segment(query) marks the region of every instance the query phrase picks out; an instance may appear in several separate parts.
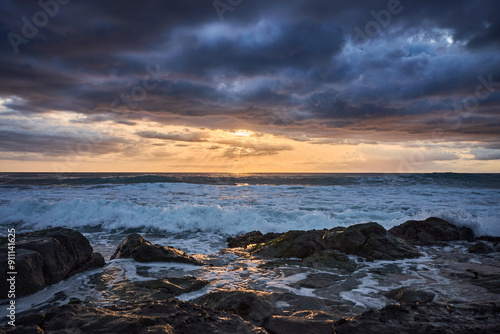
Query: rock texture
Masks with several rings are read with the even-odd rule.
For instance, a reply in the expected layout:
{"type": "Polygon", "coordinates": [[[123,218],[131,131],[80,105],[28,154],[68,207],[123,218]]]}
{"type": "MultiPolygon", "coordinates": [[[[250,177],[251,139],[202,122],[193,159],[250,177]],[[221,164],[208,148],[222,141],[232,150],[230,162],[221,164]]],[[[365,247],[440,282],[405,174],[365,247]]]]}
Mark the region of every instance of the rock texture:
{"type": "Polygon", "coordinates": [[[475,253],[486,254],[495,252],[495,249],[483,242],[478,242],[468,248],[468,252],[471,253],[475,253]]]}
{"type": "Polygon", "coordinates": [[[326,244],[323,238],[324,232],[317,230],[312,230],[308,231],[290,231],[280,235],[279,237],[254,248],[254,253],[258,254],[261,256],[269,258],[305,258],[320,250],[327,249],[326,244]]]}
{"type": "MultiPolygon", "coordinates": [[[[380,259],[389,260],[420,257],[420,253],[415,247],[389,233],[380,224],[370,223],[353,225],[346,228],[339,227],[329,230],[292,231],[281,234],[277,237],[265,242],[253,244],[247,251],[265,258],[296,258],[303,259],[303,265],[319,268],[330,267],[338,268],[342,270],[354,271],[357,265],[344,254],[350,254],[362,256],[370,260],[380,259]]],[[[248,246],[252,242],[264,237],[260,232],[255,231],[230,239],[233,246],[243,245],[248,246]]],[[[264,235],[266,240],[274,235],[264,235]]]]}
{"type": "Polygon", "coordinates": [[[419,304],[432,302],[435,296],[435,294],[431,292],[424,291],[412,289],[410,288],[404,287],[389,291],[384,294],[387,297],[397,301],[401,304],[419,304]]]}
{"type": "Polygon", "coordinates": [[[203,288],[210,283],[206,280],[198,279],[192,276],[186,276],[182,277],[166,277],[162,279],[156,279],[152,280],[131,282],[127,280],[116,283],[110,288],[111,292],[119,296],[121,300],[136,302],[138,301],[167,300],[185,293],[189,293],[203,288]]]}
{"type": "Polygon", "coordinates": [[[219,310],[223,310],[230,311],[255,324],[260,327],[267,318],[276,312],[276,309],[268,293],[246,290],[220,290],[205,295],[197,301],[201,305],[219,310]]]}
{"type": "Polygon", "coordinates": [[[352,260],[348,256],[341,252],[336,250],[322,250],[316,252],[309,256],[305,258],[302,262],[303,265],[319,269],[331,268],[335,268],[343,272],[353,272],[357,268],[357,264],[352,260]]]}
{"type": "Polygon", "coordinates": [[[393,235],[400,238],[411,241],[413,243],[423,245],[433,245],[441,242],[461,240],[472,241],[474,238],[474,234],[472,230],[466,227],[458,227],[440,218],[430,217],[423,221],[419,221],[411,220],[390,229],[389,232],[393,235]]]}
{"type": "Polygon", "coordinates": [[[138,234],[131,234],[124,239],[117,248],[113,255],[112,255],[110,260],[124,258],[132,258],[139,262],[175,262],[199,265],[204,265],[202,263],[191,256],[180,250],[173,247],[167,247],[156,244],[152,244],[148,241],[138,234]]]}
{"type": "MultiPolygon", "coordinates": [[[[54,228],[16,235],[16,261],[15,268],[17,272],[16,279],[16,298],[34,293],[42,289],[47,285],[54,284],[79,272],[103,266],[105,261],[99,253],[93,253],[93,249],[86,238],[79,232],[64,228],[54,228]]],[[[3,237],[0,241],[0,291],[6,291],[6,276],[8,271],[7,262],[7,239],[3,237]]]]}
{"type": "Polygon", "coordinates": [[[412,333],[456,333],[467,334],[471,333],[486,334],[500,333],[500,305],[496,303],[448,305],[431,303],[422,305],[402,306],[390,305],[376,311],[371,310],[352,318],[335,321],[333,328],[333,334],[383,333],[407,334],[412,333]]]}
{"type": "Polygon", "coordinates": [[[333,231],[326,234],[325,239],[329,249],[336,249],[344,253],[358,255],[367,258],[374,259],[390,260],[408,258],[415,258],[420,256],[419,251],[414,247],[388,233],[380,224],[373,223],[359,224],[350,226],[341,231],[333,231]]]}
{"type": "Polygon", "coordinates": [[[259,231],[254,231],[235,237],[227,237],[228,247],[232,248],[237,247],[247,247],[248,245],[267,242],[280,236],[282,233],[271,233],[263,234],[259,231]]]}
{"type": "Polygon", "coordinates": [[[49,310],[46,314],[38,317],[30,316],[29,320],[20,318],[17,327],[6,328],[6,333],[26,333],[30,330],[39,329],[39,333],[53,334],[96,333],[116,334],[129,333],[183,333],[187,334],[216,333],[266,333],[266,331],[247,322],[238,316],[228,312],[214,310],[191,303],[171,299],[163,302],[142,302],[98,308],[69,304],[49,310]]]}

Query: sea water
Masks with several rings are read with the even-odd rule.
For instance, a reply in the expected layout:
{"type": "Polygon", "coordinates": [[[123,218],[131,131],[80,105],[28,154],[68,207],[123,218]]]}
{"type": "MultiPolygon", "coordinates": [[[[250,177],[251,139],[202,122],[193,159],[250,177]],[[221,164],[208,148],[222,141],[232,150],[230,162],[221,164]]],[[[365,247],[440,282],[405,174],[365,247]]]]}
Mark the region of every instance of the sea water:
{"type": "MultiPolygon", "coordinates": [[[[3,173],[0,177],[0,235],[5,236],[8,228],[15,228],[18,233],[53,227],[68,227],[82,232],[89,240],[95,251],[102,253],[108,263],[105,267],[72,277],[32,295],[18,300],[19,311],[66,303],[71,297],[102,304],[116,303],[116,297],[109,291],[95,291],[91,282],[91,275],[102,274],[112,277],[113,282],[143,280],[172,276],[194,275],[213,282],[204,289],[178,298],[188,300],[219,288],[252,288],[268,290],[285,290],[304,295],[329,296],[330,290],[312,291],[294,288],[293,283],[316,271],[304,268],[297,274],[286,275],[259,268],[256,262],[218,253],[226,244],[226,238],[250,231],[273,232],[329,228],[376,221],[387,229],[411,219],[420,220],[433,216],[442,218],[452,223],[472,228],[477,235],[500,236],[500,174],[239,174],[121,174],[101,173],[97,174],[3,173]],[[108,261],[118,244],[130,233],[141,233],[151,242],[178,248],[191,254],[219,260],[225,265],[203,268],[181,264],[159,263],[137,265],[132,259],[108,261]]],[[[370,276],[361,269],[355,274],[359,276],[358,287],[341,293],[338,297],[361,307],[377,308],[388,301],[373,292],[395,287],[378,286],[370,276]]],[[[398,261],[399,265],[410,268],[432,260],[429,256],[418,259],[398,261]]],[[[438,274],[433,275],[431,282],[438,282],[438,274]]],[[[418,273],[413,276],[421,280],[426,278],[418,273]]],[[[291,273],[299,269],[291,268],[291,273]]]]}

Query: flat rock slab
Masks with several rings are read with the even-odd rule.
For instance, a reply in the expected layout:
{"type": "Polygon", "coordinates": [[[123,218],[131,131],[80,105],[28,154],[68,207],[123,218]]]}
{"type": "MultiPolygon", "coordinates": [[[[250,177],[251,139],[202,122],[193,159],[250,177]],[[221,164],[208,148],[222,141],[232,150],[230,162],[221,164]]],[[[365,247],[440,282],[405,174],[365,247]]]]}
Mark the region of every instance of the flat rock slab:
{"type": "Polygon", "coordinates": [[[172,299],[164,302],[143,302],[97,308],[69,304],[49,310],[46,314],[40,317],[30,315],[28,319],[20,318],[16,327],[4,328],[7,333],[28,333],[28,330],[33,330],[39,328],[47,334],[58,333],[104,333],[108,334],[139,333],[183,333],[187,334],[216,333],[252,333],[265,334],[266,331],[247,322],[238,316],[228,312],[214,310],[191,303],[172,299]]]}
{"type": "Polygon", "coordinates": [[[402,304],[419,304],[432,302],[436,294],[429,292],[404,287],[389,291],[384,294],[385,296],[394,300],[402,304]]]}
{"type": "Polygon", "coordinates": [[[451,305],[430,303],[421,305],[403,306],[390,305],[376,311],[370,310],[356,317],[334,321],[334,333],[339,334],[382,333],[408,334],[413,333],[458,333],[467,334],[474,333],[485,334],[500,333],[500,303],[472,304],[461,304],[451,305]]]}

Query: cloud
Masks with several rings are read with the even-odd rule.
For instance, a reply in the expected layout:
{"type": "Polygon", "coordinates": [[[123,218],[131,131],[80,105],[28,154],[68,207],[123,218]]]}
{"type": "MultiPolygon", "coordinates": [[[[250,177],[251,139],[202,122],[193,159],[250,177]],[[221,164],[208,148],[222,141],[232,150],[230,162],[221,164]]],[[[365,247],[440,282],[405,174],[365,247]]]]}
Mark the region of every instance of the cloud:
{"type": "MultiPolygon", "coordinates": [[[[145,120],[167,125],[182,125],[198,128],[235,130],[241,127],[291,138],[306,138],[336,142],[396,142],[432,138],[437,128],[446,133],[446,141],[468,141],[485,142],[499,133],[500,87],[495,85],[480,90],[489,94],[469,116],[445,120],[445,114],[462,107],[465,100],[475,96],[481,77],[500,81],[499,2],[491,0],[400,1],[403,8],[377,36],[355,43],[356,27],[364,30],[367,23],[375,20],[371,13],[386,9],[388,3],[368,1],[338,2],[318,0],[246,1],[220,20],[210,1],[122,1],[119,5],[93,0],[82,2],[69,2],[33,37],[19,46],[19,53],[15,54],[8,38],[0,38],[0,100],[10,113],[32,117],[62,111],[70,111],[83,116],[74,122],[92,127],[104,122],[134,126],[145,120]],[[144,79],[149,73],[148,68],[159,68],[158,81],[149,89],[144,88],[144,79]]],[[[37,2],[7,0],[0,14],[0,28],[6,33],[22,34],[22,16],[31,18],[40,8],[37,2]]],[[[203,133],[159,133],[152,131],[141,131],[136,134],[143,138],[195,143],[209,141],[203,133]]],[[[275,154],[288,148],[278,146],[245,147],[214,143],[227,148],[237,148],[244,154],[275,154]]],[[[60,142],[59,134],[47,133],[40,136],[41,140],[60,142]]],[[[27,141],[9,145],[19,150],[32,150],[27,141]]],[[[2,112],[0,119],[8,118],[7,112],[2,112]]],[[[70,142],[79,140],[70,136],[70,142]]]]}
{"type": "Polygon", "coordinates": [[[154,139],[169,140],[173,141],[194,142],[205,142],[209,136],[206,132],[186,132],[182,133],[178,132],[166,133],[162,133],[154,131],[140,131],[135,133],[142,138],[154,139]]]}
{"type": "Polygon", "coordinates": [[[470,149],[470,154],[474,155],[475,160],[499,160],[500,158],[500,149],[491,150],[489,149],[472,149],[471,151],[470,149]]]}

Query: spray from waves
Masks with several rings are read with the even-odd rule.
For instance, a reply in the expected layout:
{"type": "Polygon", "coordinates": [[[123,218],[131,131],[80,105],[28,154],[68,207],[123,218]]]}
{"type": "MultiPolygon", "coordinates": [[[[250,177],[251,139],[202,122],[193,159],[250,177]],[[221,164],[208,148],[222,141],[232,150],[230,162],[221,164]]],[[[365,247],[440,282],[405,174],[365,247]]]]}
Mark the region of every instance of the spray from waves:
{"type": "Polygon", "coordinates": [[[15,222],[19,230],[30,230],[54,227],[66,227],[82,230],[86,228],[94,228],[110,231],[124,231],[132,229],[165,233],[202,232],[232,235],[257,230],[264,232],[284,232],[290,230],[301,230],[331,228],[337,226],[343,226],[372,221],[377,221],[387,229],[411,219],[420,220],[433,216],[439,217],[458,225],[471,227],[477,235],[500,235],[500,227],[494,218],[482,217],[480,221],[466,210],[460,209],[450,211],[449,209],[421,210],[415,213],[397,211],[389,212],[379,212],[375,215],[349,208],[336,212],[323,211],[266,209],[243,205],[234,205],[223,207],[216,205],[185,204],[168,206],[147,204],[143,205],[126,201],[116,200],[112,201],[75,199],[58,201],[38,200],[23,198],[0,205],[0,224],[7,226],[15,222]]]}

